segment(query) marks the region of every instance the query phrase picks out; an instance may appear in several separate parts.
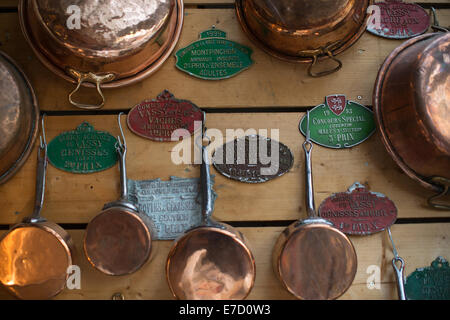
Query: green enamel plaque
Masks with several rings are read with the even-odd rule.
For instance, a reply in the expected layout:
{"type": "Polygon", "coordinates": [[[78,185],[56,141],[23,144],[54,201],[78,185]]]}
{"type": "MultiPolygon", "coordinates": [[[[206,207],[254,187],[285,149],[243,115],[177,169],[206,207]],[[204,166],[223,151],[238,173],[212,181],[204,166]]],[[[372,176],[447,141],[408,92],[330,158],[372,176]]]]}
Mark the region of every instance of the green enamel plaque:
{"type": "Polygon", "coordinates": [[[247,47],[226,39],[226,32],[214,28],[213,29],[202,32],[198,41],[192,43],[188,46],[177,51],[176,56],[176,67],[181,70],[195,77],[207,80],[219,80],[229,78],[248,68],[253,62],[251,59],[252,50],[247,47]]]}
{"type": "MultiPolygon", "coordinates": [[[[353,147],[361,143],[370,137],[375,131],[375,125],[373,112],[364,106],[352,101],[348,101],[344,95],[335,95],[326,97],[326,103],[318,106],[310,111],[310,139],[315,143],[330,148],[341,149],[353,147]]],[[[299,127],[302,134],[306,136],[307,125],[306,116],[301,121],[299,127]]]]}
{"type": "Polygon", "coordinates": [[[53,139],[48,145],[48,158],[50,163],[56,168],[73,173],[89,173],[98,172],[114,166],[118,159],[115,146],[117,141],[112,135],[107,132],[95,130],[88,122],[84,122],[72,131],[64,132],[53,139]]]}
{"type": "Polygon", "coordinates": [[[430,267],[421,268],[417,269],[407,277],[405,284],[405,290],[407,299],[412,300],[450,300],[450,271],[449,262],[442,257],[439,257],[432,262],[430,267]]]}

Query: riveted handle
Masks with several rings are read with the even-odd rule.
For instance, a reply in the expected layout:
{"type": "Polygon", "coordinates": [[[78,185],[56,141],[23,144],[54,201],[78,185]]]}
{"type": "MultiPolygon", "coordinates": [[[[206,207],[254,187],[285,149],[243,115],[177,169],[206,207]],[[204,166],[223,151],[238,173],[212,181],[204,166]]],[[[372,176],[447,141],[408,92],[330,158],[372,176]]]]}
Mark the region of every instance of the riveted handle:
{"type": "Polygon", "coordinates": [[[69,95],[69,102],[76,107],[83,109],[99,109],[103,107],[105,103],[105,98],[100,87],[100,85],[106,82],[112,81],[116,77],[113,73],[102,75],[98,75],[91,72],[87,73],[80,72],[73,69],[68,69],[68,73],[77,80],[77,86],[69,95]],[[73,95],[79,90],[83,82],[90,82],[95,84],[98,93],[102,99],[101,104],[97,105],[86,104],[82,103],[76,102],[72,99],[73,95]]]}
{"type": "Polygon", "coordinates": [[[446,210],[450,210],[450,204],[446,204],[439,202],[435,201],[447,195],[450,195],[450,180],[446,178],[440,177],[432,177],[431,180],[432,183],[441,187],[442,187],[442,192],[431,197],[427,201],[430,206],[436,209],[446,210]]]}
{"type": "Polygon", "coordinates": [[[339,41],[334,43],[328,44],[324,47],[318,48],[319,49],[305,50],[301,51],[297,54],[302,57],[309,57],[313,59],[312,63],[308,66],[308,74],[312,77],[316,78],[325,76],[329,75],[338,71],[342,68],[343,64],[340,60],[336,58],[332,52],[332,50],[340,46],[341,42],[339,41]],[[313,69],[318,63],[319,56],[326,55],[338,64],[332,69],[319,72],[314,72],[313,69]]]}

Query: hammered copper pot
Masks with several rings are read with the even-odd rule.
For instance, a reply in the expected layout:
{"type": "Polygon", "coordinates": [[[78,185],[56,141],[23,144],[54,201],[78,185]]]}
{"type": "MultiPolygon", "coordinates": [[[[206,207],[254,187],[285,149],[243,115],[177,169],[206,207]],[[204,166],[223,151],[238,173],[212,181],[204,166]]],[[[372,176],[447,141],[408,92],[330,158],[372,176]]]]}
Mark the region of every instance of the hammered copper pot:
{"type": "MultiPolygon", "coordinates": [[[[393,51],[387,58],[379,71],[374,90],[373,103],[378,127],[384,144],[389,154],[405,173],[423,186],[436,192],[443,194],[447,193],[450,182],[450,33],[434,33],[416,37],[406,42],[393,51]]],[[[433,206],[449,209],[450,207],[437,205],[432,201],[428,201],[433,206]]]]}
{"type": "Polygon", "coordinates": [[[170,55],[175,47],[181,32],[184,11],[182,0],[158,0],[150,1],[140,0],[100,1],[78,0],[19,0],[19,16],[22,30],[26,39],[41,62],[52,71],[61,77],[77,84],[77,88],[69,96],[69,101],[77,107],[91,109],[102,107],[105,101],[101,88],[113,88],[135,83],[154,73],[170,55]],[[72,97],[81,85],[95,87],[102,99],[101,105],[93,105],[75,102],[72,97]]]}
{"type": "Polygon", "coordinates": [[[17,172],[25,162],[31,152],[37,136],[38,128],[39,110],[36,98],[33,90],[25,75],[12,59],[2,52],[0,52],[0,184],[5,182],[17,172]]]}
{"type": "Polygon", "coordinates": [[[309,74],[315,77],[329,74],[339,70],[343,64],[334,57],[347,49],[356,42],[365,30],[368,17],[367,10],[373,0],[236,0],[236,10],[238,18],[245,33],[261,48],[271,55],[283,60],[294,62],[310,63],[309,74]],[[312,67],[319,61],[328,58],[334,59],[337,65],[334,69],[318,72],[313,71],[312,67]]]}

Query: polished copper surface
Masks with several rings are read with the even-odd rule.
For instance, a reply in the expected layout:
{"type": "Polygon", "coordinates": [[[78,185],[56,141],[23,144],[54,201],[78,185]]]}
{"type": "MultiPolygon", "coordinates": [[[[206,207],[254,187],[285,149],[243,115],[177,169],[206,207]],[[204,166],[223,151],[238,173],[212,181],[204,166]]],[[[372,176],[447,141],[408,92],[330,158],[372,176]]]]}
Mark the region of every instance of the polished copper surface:
{"type": "Polygon", "coordinates": [[[0,183],[4,183],[17,172],[27,159],[31,151],[37,136],[38,128],[39,110],[33,90],[29,82],[24,74],[18,66],[4,53],[0,52],[0,158],[0,183]]]}
{"type": "Polygon", "coordinates": [[[253,287],[255,279],[255,264],[253,256],[247,245],[243,235],[228,225],[221,224],[225,229],[205,226],[199,227],[188,232],[175,242],[168,256],[166,267],[166,275],[169,286],[174,296],[179,299],[196,300],[234,300],[245,299],[253,287]]]}
{"type": "Polygon", "coordinates": [[[84,242],[84,251],[91,265],[103,273],[110,275],[121,275],[130,274],[136,271],[149,259],[152,247],[152,242],[151,233],[149,228],[142,217],[138,216],[135,211],[119,206],[114,206],[103,211],[90,222],[87,227],[84,242]]]}
{"type": "Polygon", "coordinates": [[[400,46],[390,54],[379,71],[374,92],[374,108],[377,124],[384,144],[389,154],[405,173],[425,187],[438,192],[442,191],[443,186],[436,183],[436,177],[450,180],[450,64],[449,60],[450,46],[450,33],[428,34],[411,39],[400,46]]]}
{"type": "Polygon", "coordinates": [[[357,258],[355,250],[349,238],[335,228],[325,223],[315,222],[310,223],[307,221],[294,223],[282,233],[278,239],[274,249],[273,262],[275,272],[285,288],[298,299],[307,300],[327,300],[336,299],[346,292],[353,282],[357,268],[357,258]]]}
{"type": "Polygon", "coordinates": [[[7,291],[19,298],[24,299],[48,299],[56,295],[65,288],[68,276],[67,271],[68,267],[72,265],[72,258],[73,244],[69,235],[61,228],[55,224],[50,222],[40,222],[38,223],[25,223],[17,225],[9,232],[3,236],[0,242],[0,281],[7,291]]]}
{"type": "Polygon", "coordinates": [[[295,62],[301,62],[312,63],[315,55],[320,60],[332,57],[342,52],[356,42],[365,30],[368,17],[366,10],[373,0],[242,0],[236,0],[236,12],[241,25],[246,34],[260,47],[268,53],[280,59],[295,62]]]}

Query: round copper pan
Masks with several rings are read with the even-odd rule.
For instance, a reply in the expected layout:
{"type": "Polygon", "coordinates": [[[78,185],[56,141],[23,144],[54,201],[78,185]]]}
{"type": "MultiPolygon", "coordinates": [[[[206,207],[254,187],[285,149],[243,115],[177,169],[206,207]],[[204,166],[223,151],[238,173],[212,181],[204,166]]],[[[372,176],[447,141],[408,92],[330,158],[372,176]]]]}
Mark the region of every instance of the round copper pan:
{"type": "Polygon", "coordinates": [[[119,113],[118,122],[123,141],[119,137],[116,147],[119,158],[121,196],[119,200],[105,205],[102,211],[90,221],[86,229],[83,246],[86,257],[93,267],[106,274],[116,276],[131,274],[137,271],[149,260],[152,250],[153,223],[149,217],[138,210],[138,208],[128,201],[126,166],[125,160],[127,151],[125,139],[121,125],[120,118],[123,113],[119,113]]]}
{"type": "Polygon", "coordinates": [[[450,33],[434,33],[416,37],[404,43],[396,49],[387,57],[378,74],[373,95],[373,102],[376,119],[382,140],[389,154],[405,173],[424,187],[441,193],[443,187],[432,181],[433,177],[440,177],[450,181],[450,116],[450,64],[448,60],[450,49],[450,33]]]}
{"type": "MultiPolygon", "coordinates": [[[[365,31],[368,17],[367,8],[374,2],[370,0],[317,0],[313,1],[305,0],[236,0],[236,11],[238,19],[244,31],[251,40],[263,50],[276,58],[290,62],[313,63],[315,58],[319,61],[330,58],[335,59],[334,57],[347,49],[356,42],[365,31]]],[[[339,67],[323,75],[336,71],[341,67],[339,67]]]]}
{"type": "Polygon", "coordinates": [[[0,157],[0,184],[5,182],[15,174],[26,161],[33,148],[38,132],[39,108],[34,92],[28,80],[25,75],[12,59],[0,51],[0,157]]]}
{"type": "Polygon", "coordinates": [[[74,251],[74,246],[70,235],[58,225],[45,219],[40,216],[44,199],[46,170],[47,164],[47,147],[45,140],[41,143],[38,153],[35,208],[31,217],[27,218],[21,223],[14,226],[0,238],[0,283],[12,294],[21,299],[48,299],[54,297],[66,287],[69,268],[73,264],[72,259],[74,251]]]}
{"type": "Polygon", "coordinates": [[[222,223],[215,227],[202,226],[189,231],[176,241],[168,255],[166,266],[166,275],[170,290],[175,298],[186,300],[238,300],[245,299],[253,288],[255,277],[255,264],[253,256],[247,245],[247,241],[241,233],[228,225],[222,223]]]}
{"type": "MultiPolygon", "coordinates": [[[[89,49],[76,47],[72,42],[64,42],[64,36],[56,37],[53,33],[43,21],[36,8],[36,2],[45,0],[19,0],[19,17],[22,30],[27,41],[38,58],[46,67],[59,76],[68,81],[87,87],[97,87],[98,94],[102,96],[103,102],[100,106],[83,105],[72,101],[71,95],[77,91],[79,87],[70,94],[71,103],[81,108],[95,109],[104,105],[104,98],[101,88],[112,88],[126,86],[140,81],[156,72],[170,56],[176,45],[181,33],[184,16],[184,6],[182,0],[173,0],[174,4],[168,17],[160,21],[159,31],[153,35],[151,39],[129,48],[123,46],[114,50],[113,45],[119,41],[104,44],[105,47],[111,46],[112,50],[101,50],[97,52],[94,47],[89,49]]],[[[78,0],[79,3],[85,0],[78,0]]],[[[76,43],[76,38],[72,40],[76,43]]]]}

